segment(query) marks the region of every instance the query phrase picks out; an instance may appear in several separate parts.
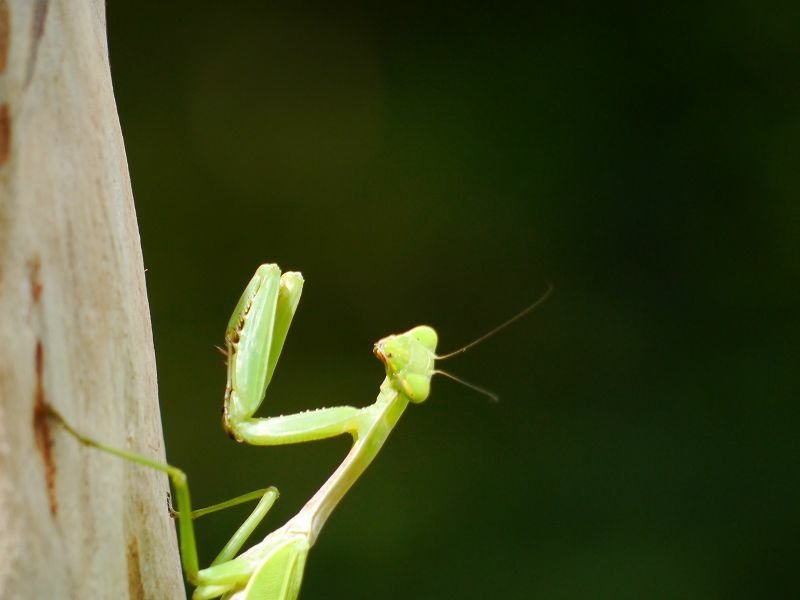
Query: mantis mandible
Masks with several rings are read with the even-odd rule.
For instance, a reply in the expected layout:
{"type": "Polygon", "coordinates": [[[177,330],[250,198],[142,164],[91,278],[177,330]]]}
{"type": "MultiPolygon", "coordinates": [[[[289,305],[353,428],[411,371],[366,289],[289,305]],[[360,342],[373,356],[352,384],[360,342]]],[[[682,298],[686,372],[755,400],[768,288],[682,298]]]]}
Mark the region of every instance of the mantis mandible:
{"type": "Polygon", "coordinates": [[[374,345],[374,354],[384,363],[386,374],[375,403],[363,408],[343,406],[313,410],[285,416],[261,418],[253,416],[263,402],[302,292],[303,278],[299,272],[282,273],[276,264],[260,265],[237,304],[226,329],[227,381],[224,399],[223,427],[235,440],[253,445],[276,445],[309,442],[349,433],[353,439],[352,448],[332,475],[295,516],[240,555],[241,548],[278,497],[278,490],[272,486],[202,510],[192,512],[187,477],[180,469],[128,451],[117,449],[80,434],[51,406],[50,415],[82,443],[166,473],[172,481],[177,507],[178,529],[183,568],[188,581],[195,587],[192,600],[209,600],[222,597],[226,600],[295,600],[299,593],[307,554],[334,508],[378,453],[409,403],[420,404],[427,399],[433,374],[435,361],[464,351],[538,306],[549,294],[553,287],[521,313],[463,348],[443,356],[436,356],[437,334],[431,326],[417,326],[402,334],[386,336],[374,345]],[[260,497],[257,506],[208,567],[200,570],[192,518],[260,497]]]}

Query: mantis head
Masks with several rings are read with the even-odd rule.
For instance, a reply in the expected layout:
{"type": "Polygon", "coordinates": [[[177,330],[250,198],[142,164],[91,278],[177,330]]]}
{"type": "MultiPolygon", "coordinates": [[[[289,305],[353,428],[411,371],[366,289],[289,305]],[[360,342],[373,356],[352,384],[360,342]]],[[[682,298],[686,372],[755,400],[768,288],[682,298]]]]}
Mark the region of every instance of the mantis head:
{"type": "Polygon", "coordinates": [[[535,309],[545,301],[553,291],[553,286],[549,283],[545,293],[519,313],[457,350],[441,355],[435,354],[438,337],[434,329],[428,326],[418,326],[402,334],[387,336],[376,343],[372,352],[385,364],[387,376],[393,387],[408,398],[411,402],[420,403],[426,400],[430,392],[430,380],[433,374],[441,374],[482,394],[494,401],[499,400],[496,394],[444,371],[434,369],[434,362],[459,355],[504,329],[535,309]]]}
{"type": "Polygon", "coordinates": [[[420,403],[427,399],[430,391],[430,381],[434,372],[435,350],[438,340],[438,336],[434,329],[428,326],[418,326],[404,333],[388,336],[378,341],[374,346],[373,352],[385,365],[387,375],[395,389],[406,395],[411,402],[420,403]]]}

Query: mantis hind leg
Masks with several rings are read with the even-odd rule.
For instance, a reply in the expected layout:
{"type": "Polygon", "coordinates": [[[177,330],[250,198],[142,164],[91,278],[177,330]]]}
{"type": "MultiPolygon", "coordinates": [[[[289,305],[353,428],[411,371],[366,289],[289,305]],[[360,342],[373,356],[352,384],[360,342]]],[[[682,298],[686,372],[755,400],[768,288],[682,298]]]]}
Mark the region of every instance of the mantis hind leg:
{"type": "Polygon", "coordinates": [[[183,471],[166,463],[162,463],[141,455],[109,446],[84,435],[71,426],[58,411],[48,404],[47,409],[50,416],[61,425],[63,429],[78,440],[82,444],[165,473],[169,476],[172,482],[178,507],[179,521],[179,536],[183,569],[188,580],[196,585],[199,567],[194,530],[191,515],[191,506],[187,478],[183,471]]]}
{"type": "Polygon", "coordinates": [[[169,476],[173,486],[178,509],[172,516],[177,516],[182,563],[187,579],[194,585],[198,585],[198,557],[193,522],[194,518],[246,502],[260,496],[260,501],[246,521],[242,524],[215,559],[212,565],[216,565],[230,560],[235,556],[274,503],[279,494],[276,488],[272,487],[256,491],[210,507],[192,512],[187,476],[183,471],[171,465],[159,462],[142,455],[109,446],[82,434],[70,425],[58,411],[48,404],[47,409],[50,416],[61,425],[64,430],[74,437],[82,444],[165,473],[169,476]]]}

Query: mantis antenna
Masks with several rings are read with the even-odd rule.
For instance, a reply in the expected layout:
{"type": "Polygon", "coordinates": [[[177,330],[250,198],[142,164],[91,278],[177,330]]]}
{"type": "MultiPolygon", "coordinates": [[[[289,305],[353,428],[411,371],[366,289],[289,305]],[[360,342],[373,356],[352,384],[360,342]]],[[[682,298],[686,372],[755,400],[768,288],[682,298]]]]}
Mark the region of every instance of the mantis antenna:
{"type": "Polygon", "coordinates": [[[467,381],[448,372],[436,369],[433,373],[442,375],[477,392],[488,397],[491,401],[495,403],[499,402],[499,395],[489,390],[467,381]]]}
{"type": "MultiPolygon", "coordinates": [[[[443,360],[463,353],[509,326],[528,314],[545,302],[554,290],[554,286],[548,282],[546,291],[537,299],[521,311],[506,321],[471,342],[456,350],[440,356],[436,356],[436,360],[443,360]]],[[[499,395],[473,383],[467,381],[448,372],[436,369],[432,372],[442,375],[479,393],[486,396],[493,402],[499,402],[499,395]]]]}
{"type": "MultiPolygon", "coordinates": [[[[456,350],[443,355],[437,355],[435,359],[440,360],[447,359],[465,352],[471,348],[491,337],[525,316],[540,306],[547,300],[554,290],[554,286],[548,282],[546,291],[537,299],[517,314],[471,342],[456,350]]],[[[446,373],[441,373],[447,375],[446,373]]]]}

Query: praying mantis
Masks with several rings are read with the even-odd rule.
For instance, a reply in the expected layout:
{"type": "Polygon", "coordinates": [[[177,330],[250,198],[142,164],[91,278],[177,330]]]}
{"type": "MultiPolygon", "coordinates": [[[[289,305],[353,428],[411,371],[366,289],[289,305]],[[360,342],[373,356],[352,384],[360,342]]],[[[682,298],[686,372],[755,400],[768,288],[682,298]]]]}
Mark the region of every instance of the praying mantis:
{"type": "Polygon", "coordinates": [[[539,300],[511,319],[461,349],[442,356],[435,355],[438,337],[434,329],[424,325],[378,340],[373,351],[385,366],[386,374],[375,402],[361,409],[348,406],[324,408],[278,417],[255,417],[272,378],[302,292],[304,280],[300,272],[282,272],[276,264],[263,264],[258,268],[238,301],[226,329],[224,353],[227,357],[227,379],[223,408],[223,427],[234,440],[253,445],[277,445],[307,442],[347,434],[353,437],[353,446],[337,469],[295,516],[240,555],[241,548],[277,499],[278,491],[272,486],[202,510],[192,511],[186,474],[178,468],[126,450],[117,449],[81,434],[51,406],[50,415],[81,443],[168,474],[174,489],[182,564],[187,580],[195,587],[192,600],[295,600],[299,594],[307,555],[329,516],[349,489],[372,462],[408,405],[423,403],[429,396],[432,375],[442,372],[435,369],[435,361],[463,352],[535,308],[552,292],[552,285],[539,300]],[[193,519],[208,513],[259,498],[256,507],[207,568],[199,569],[193,519]]]}

